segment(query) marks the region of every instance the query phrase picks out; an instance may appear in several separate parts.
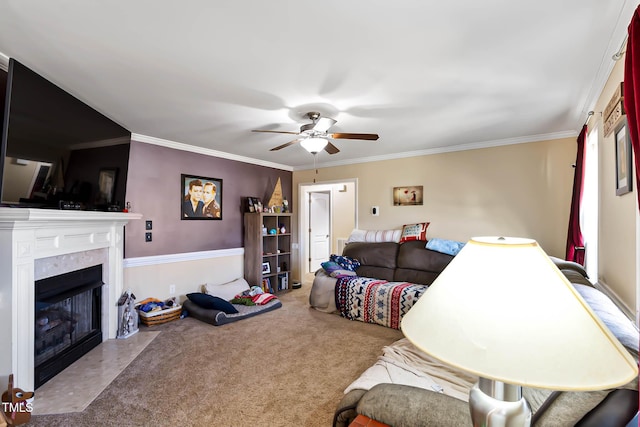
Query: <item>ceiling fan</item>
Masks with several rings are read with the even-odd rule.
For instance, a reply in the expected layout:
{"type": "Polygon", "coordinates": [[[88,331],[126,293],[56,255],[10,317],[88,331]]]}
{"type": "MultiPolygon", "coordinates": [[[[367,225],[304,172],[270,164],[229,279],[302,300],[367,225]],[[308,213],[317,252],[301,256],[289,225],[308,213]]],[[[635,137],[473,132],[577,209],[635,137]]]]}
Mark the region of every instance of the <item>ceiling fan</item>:
{"type": "Polygon", "coordinates": [[[380,137],[376,134],[354,133],[330,133],[326,132],[337,122],[333,118],[321,117],[320,112],[309,112],[305,115],[313,122],[311,123],[302,125],[299,132],[264,130],[252,130],[252,132],[281,133],[298,135],[298,138],[273,148],[269,151],[276,151],[299,142],[306,150],[313,154],[317,154],[320,150],[324,149],[328,154],[334,154],[340,151],[329,139],[354,139],[375,141],[380,137]]]}

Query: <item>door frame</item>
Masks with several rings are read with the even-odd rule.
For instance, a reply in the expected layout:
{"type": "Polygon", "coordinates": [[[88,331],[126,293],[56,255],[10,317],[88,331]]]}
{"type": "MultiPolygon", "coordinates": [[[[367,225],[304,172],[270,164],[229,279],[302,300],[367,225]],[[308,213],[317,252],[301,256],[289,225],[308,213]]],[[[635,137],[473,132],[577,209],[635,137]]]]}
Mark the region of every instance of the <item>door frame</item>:
{"type": "Polygon", "coordinates": [[[300,278],[302,281],[307,273],[309,255],[308,251],[309,243],[309,235],[308,231],[309,227],[309,193],[326,190],[330,191],[330,238],[331,246],[333,249],[333,223],[332,219],[334,212],[334,204],[331,192],[332,188],[336,185],[352,183],[354,187],[354,228],[358,227],[358,178],[348,178],[344,179],[325,181],[312,183],[312,182],[298,183],[298,210],[299,214],[298,219],[298,232],[299,240],[298,244],[299,254],[297,262],[300,278]]]}

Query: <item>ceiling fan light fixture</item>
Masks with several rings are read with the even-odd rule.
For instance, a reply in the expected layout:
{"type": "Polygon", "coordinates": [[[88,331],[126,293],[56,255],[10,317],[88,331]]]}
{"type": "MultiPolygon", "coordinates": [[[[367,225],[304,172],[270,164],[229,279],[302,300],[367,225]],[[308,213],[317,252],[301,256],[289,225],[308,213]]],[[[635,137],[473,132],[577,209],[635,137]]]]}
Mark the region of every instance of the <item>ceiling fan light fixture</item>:
{"type": "Polygon", "coordinates": [[[314,137],[310,137],[303,140],[299,143],[309,152],[315,154],[322,150],[327,145],[329,141],[327,139],[323,138],[314,137]]]}

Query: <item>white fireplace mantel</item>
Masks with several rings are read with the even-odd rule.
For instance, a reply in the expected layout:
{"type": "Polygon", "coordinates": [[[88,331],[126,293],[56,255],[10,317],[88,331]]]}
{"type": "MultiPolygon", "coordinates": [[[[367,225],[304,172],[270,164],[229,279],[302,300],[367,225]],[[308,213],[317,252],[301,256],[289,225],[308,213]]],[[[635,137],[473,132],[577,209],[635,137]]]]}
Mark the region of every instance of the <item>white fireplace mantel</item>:
{"type": "Polygon", "coordinates": [[[34,320],[35,276],[34,272],[36,260],[70,254],[102,249],[107,251],[106,279],[103,294],[103,339],[115,338],[117,333],[117,301],[123,291],[123,268],[124,226],[131,220],[140,219],[142,215],[133,213],[11,208],[1,207],[0,215],[0,385],[6,384],[10,374],[14,374],[14,386],[27,390],[34,390],[34,320]]]}

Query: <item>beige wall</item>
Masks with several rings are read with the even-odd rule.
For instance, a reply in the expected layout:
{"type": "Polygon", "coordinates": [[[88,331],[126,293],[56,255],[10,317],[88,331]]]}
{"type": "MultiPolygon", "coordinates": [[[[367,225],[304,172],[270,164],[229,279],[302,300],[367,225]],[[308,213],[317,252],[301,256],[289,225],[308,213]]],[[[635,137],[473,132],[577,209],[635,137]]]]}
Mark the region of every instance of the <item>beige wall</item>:
{"type": "MultiPolygon", "coordinates": [[[[173,296],[177,297],[180,302],[185,301],[187,293],[202,291],[200,285],[206,283],[225,283],[243,276],[243,255],[232,255],[203,259],[178,262],[158,262],[150,265],[132,266],[124,266],[124,289],[132,291],[138,301],[151,297],[163,300],[173,296]],[[176,290],[174,295],[170,294],[169,289],[170,285],[175,285],[176,290]]],[[[135,261],[135,258],[127,261],[135,261]]]]}
{"type": "Polygon", "coordinates": [[[465,241],[475,235],[503,235],[535,238],[550,255],[564,257],[573,172],[571,164],[575,162],[576,143],[574,138],[564,139],[440,154],[319,169],[315,176],[315,170],[295,171],[293,175],[293,188],[300,183],[310,182],[315,178],[317,182],[354,178],[358,178],[358,229],[397,229],[408,223],[430,221],[428,236],[465,241]],[[424,185],[424,206],[392,206],[392,187],[424,185]],[[380,206],[380,216],[374,217],[369,213],[372,205],[380,206]]]}
{"type": "Polygon", "coordinates": [[[636,188],[631,192],[621,196],[615,196],[615,157],[614,134],[604,137],[602,129],[602,112],[612,96],[616,88],[624,79],[624,58],[617,62],[604,89],[594,109],[596,113],[589,124],[590,128],[598,127],[600,131],[599,150],[599,184],[600,188],[599,213],[599,280],[605,284],[631,309],[635,309],[637,296],[636,281],[636,205],[636,188]]]}

